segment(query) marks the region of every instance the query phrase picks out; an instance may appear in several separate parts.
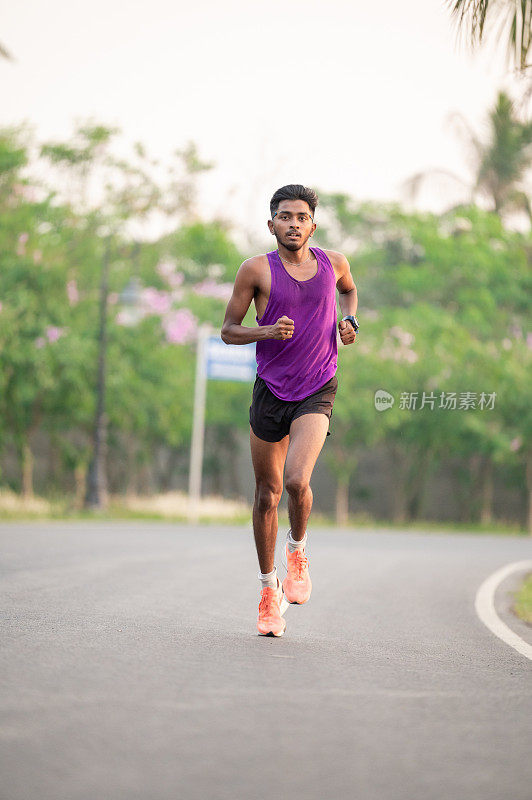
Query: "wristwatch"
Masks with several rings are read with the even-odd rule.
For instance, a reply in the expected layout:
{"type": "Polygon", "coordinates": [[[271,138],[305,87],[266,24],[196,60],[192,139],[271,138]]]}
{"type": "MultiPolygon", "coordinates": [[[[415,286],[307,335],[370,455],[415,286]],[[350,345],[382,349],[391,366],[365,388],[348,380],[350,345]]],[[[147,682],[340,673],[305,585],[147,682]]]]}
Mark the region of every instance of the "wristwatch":
{"type": "Polygon", "coordinates": [[[357,333],[359,329],[359,325],[358,321],[356,317],[352,315],[347,315],[342,318],[342,321],[346,321],[350,322],[355,332],[356,333],[357,333]]]}

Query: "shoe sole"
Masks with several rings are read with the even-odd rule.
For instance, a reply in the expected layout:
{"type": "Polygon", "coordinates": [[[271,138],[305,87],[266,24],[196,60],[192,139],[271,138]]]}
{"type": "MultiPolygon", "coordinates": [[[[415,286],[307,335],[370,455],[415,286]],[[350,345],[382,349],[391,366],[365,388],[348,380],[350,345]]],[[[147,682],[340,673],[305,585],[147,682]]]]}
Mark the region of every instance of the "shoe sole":
{"type": "Polygon", "coordinates": [[[271,631],[267,633],[261,633],[259,630],[258,635],[270,637],[272,636],[278,638],[283,636],[285,631],[283,629],[283,631],[279,633],[275,633],[271,631]]]}

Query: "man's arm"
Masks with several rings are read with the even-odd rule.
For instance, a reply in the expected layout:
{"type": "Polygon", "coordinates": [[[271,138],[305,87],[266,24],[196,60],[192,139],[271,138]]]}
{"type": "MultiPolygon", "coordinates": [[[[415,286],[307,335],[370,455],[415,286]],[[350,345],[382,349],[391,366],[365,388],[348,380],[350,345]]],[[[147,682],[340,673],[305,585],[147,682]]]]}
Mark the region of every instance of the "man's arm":
{"type": "Polygon", "coordinates": [[[237,273],[232,296],[227,306],[224,320],[221,331],[221,339],[228,344],[245,344],[266,339],[291,339],[294,327],[294,322],[284,315],[273,325],[250,327],[243,327],[241,323],[248,310],[258,286],[256,266],[250,259],[242,263],[237,273]]]}
{"type": "Polygon", "coordinates": [[[337,288],[339,292],[339,303],[342,314],[342,316],[351,315],[355,316],[358,304],[357,290],[350,270],[350,266],[346,257],[342,255],[339,261],[340,276],[337,280],[337,288]]]}
{"type": "MultiPolygon", "coordinates": [[[[344,255],[339,254],[337,268],[339,272],[339,276],[337,280],[337,288],[339,292],[339,303],[342,316],[350,315],[355,316],[358,304],[358,299],[357,290],[351,274],[349,262],[344,255]]],[[[341,320],[338,325],[341,340],[344,345],[352,344],[355,340],[356,334],[351,324],[346,321],[341,320]]]]}

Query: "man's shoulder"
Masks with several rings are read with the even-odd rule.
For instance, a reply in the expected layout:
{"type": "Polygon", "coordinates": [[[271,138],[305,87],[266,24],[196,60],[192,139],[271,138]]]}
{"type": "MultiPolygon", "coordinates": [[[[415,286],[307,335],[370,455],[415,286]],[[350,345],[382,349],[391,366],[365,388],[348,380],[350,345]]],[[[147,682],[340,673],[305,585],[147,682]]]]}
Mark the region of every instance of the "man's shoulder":
{"type": "Polygon", "coordinates": [[[348,262],[346,256],[342,253],[332,250],[323,248],[323,252],[326,254],[334,269],[337,274],[341,274],[345,273],[346,265],[348,266],[348,262]]]}
{"type": "Polygon", "coordinates": [[[259,254],[250,257],[243,261],[240,267],[240,272],[247,276],[255,277],[259,277],[264,274],[265,271],[269,269],[267,254],[259,254]]]}
{"type": "Polygon", "coordinates": [[[268,261],[267,254],[258,254],[248,258],[242,262],[242,267],[247,267],[245,268],[251,269],[264,266],[268,261]]]}
{"type": "Polygon", "coordinates": [[[326,254],[333,265],[337,264],[340,265],[344,264],[346,260],[346,256],[342,253],[333,250],[322,248],[324,253],[326,254]]]}

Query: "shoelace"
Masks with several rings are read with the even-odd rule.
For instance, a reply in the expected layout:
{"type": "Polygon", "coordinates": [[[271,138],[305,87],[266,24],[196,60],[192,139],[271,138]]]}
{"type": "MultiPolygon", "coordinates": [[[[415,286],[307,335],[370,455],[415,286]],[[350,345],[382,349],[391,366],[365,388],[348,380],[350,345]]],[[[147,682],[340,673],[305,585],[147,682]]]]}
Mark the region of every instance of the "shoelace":
{"type": "Polygon", "coordinates": [[[304,570],[308,567],[308,561],[307,557],[303,555],[301,551],[296,550],[293,554],[293,558],[291,560],[295,568],[296,575],[296,579],[301,579],[303,575],[304,570]]]}
{"type": "Polygon", "coordinates": [[[267,615],[271,615],[274,611],[274,604],[277,605],[277,599],[276,595],[275,590],[270,587],[267,587],[263,590],[259,604],[259,613],[263,613],[267,615]]]}

